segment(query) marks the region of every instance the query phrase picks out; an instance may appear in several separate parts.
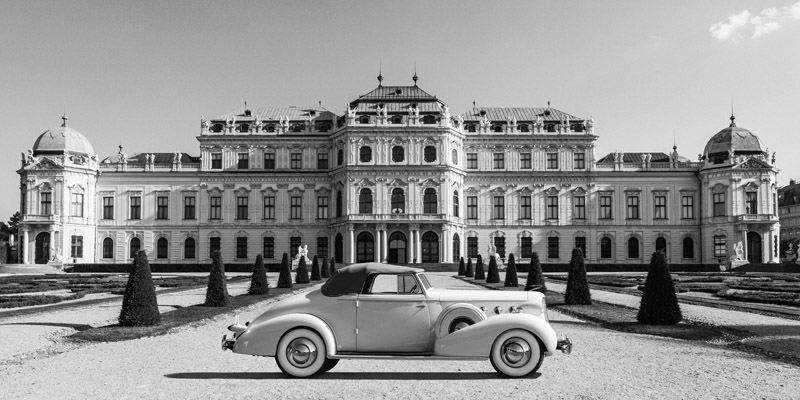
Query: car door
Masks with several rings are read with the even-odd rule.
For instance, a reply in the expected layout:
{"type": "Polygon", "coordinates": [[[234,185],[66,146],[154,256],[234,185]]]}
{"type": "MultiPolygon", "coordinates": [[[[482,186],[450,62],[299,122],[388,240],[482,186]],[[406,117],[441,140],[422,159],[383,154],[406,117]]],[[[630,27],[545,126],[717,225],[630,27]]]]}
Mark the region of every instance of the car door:
{"type": "Polygon", "coordinates": [[[365,290],[358,298],[356,315],[357,323],[357,351],[369,353],[423,353],[432,351],[431,344],[432,330],[427,300],[422,287],[413,274],[377,274],[368,278],[365,290]]]}

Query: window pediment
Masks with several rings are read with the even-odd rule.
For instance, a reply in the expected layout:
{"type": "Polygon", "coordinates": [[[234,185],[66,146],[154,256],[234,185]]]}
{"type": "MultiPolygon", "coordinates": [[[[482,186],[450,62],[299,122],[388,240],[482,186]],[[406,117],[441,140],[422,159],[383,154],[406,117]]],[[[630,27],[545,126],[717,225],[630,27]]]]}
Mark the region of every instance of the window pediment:
{"type": "Polygon", "coordinates": [[[758,190],[759,186],[759,185],[754,182],[750,181],[752,182],[749,182],[743,186],[745,190],[750,191],[754,191],[758,190]]]}
{"type": "Polygon", "coordinates": [[[581,196],[586,194],[587,192],[582,187],[578,187],[572,190],[573,195],[576,195],[581,196]]]}
{"type": "Polygon", "coordinates": [[[420,186],[427,187],[434,187],[439,186],[440,182],[434,178],[428,178],[418,183],[420,186]]]}
{"type": "Polygon", "coordinates": [[[387,186],[392,187],[401,187],[399,186],[406,187],[408,183],[399,178],[394,178],[396,179],[393,179],[387,183],[387,186]]]}
{"type": "Polygon", "coordinates": [[[517,190],[520,195],[527,196],[531,195],[534,192],[527,186],[523,186],[523,187],[517,190]]]}
{"type": "Polygon", "coordinates": [[[375,186],[375,182],[371,181],[370,180],[366,178],[362,178],[362,179],[356,182],[355,185],[355,186],[360,187],[368,186],[372,187],[375,186]]]}
{"type": "Polygon", "coordinates": [[[712,192],[717,193],[721,193],[726,191],[728,186],[721,183],[718,183],[712,187],[712,192]]]}
{"type": "Polygon", "coordinates": [[[501,195],[505,194],[505,190],[504,189],[500,187],[497,187],[489,191],[494,195],[501,195]]]}
{"type": "Polygon", "coordinates": [[[479,194],[481,190],[475,187],[470,187],[464,190],[465,195],[466,194],[474,195],[475,194],[479,194]]]}
{"type": "Polygon", "coordinates": [[[559,192],[559,188],[558,190],[555,186],[551,187],[546,190],[545,191],[546,194],[551,195],[557,195],[559,192]]]}

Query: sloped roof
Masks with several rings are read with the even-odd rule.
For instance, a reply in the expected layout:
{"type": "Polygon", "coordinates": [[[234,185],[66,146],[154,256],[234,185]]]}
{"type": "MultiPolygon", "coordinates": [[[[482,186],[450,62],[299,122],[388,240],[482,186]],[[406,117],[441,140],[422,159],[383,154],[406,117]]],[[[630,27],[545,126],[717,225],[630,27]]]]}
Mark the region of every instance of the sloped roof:
{"type": "Polygon", "coordinates": [[[224,121],[229,118],[233,119],[235,117],[236,121],[255,121],[257,117],[262,121],[276,121],[288,117],[290,121],[296,121],[300,120],[305,121],[309,119],[323,121],[334,120],[336,115],[321,107],[307,107],[303,108],[297,107],[261,107],[249,109],[242,108],[219,116],[211,119],[213,121],[224,121]],[[245,112],[249,110],[251,115],[247,116],[245,112]]]}
{"type": "MultiPolygon", "coordinates": [[[[651,153],[639,152],[631,153],[625,152],[627,153],[623,153],[623,162],[628,163],[639,163],[643,162],[643,154],[651,154],[651,163],[662,162],[669,162],[670,160],[669,155],[661,152],[649,152],[651,153]]],[[[614,154],[613,152],[596,161],[599,163],[610,163],[615,161],[614,154]]]]}
{"type": "Polygon", "coordinates": [[[475,107],[466,112],[461,115],[465,121],[479,121],[485,117],[480,113],[483,111],[490,121],[505,121],[512,118],[516,118],[518,122],[527,121],[536,121],[538,116],[542,117],[544,121],[561,121],[565,116],[572,121],[581,121],[584,119],[553,108],[517,107],[475,107]]]}
{"type": "MultiPolygon", "coordinates": [[[[401,113],[406,114],[411,109],[411,105],[415,103],[420,113],[437,112],[435,113],[441,112],[437,102],[420,103],[404,102],[397,102],[395,103],[383,103],[387,110],[387,113],[401,113]]],[[[358,103],[354,109],[357,112],[378,112],[378,103],[358,103]]]]}
{"type": "Polygon", "coordinates": [[[362,101],[409,101],[413,100],[426,101],[437,101],[436,97],[426,92],[417,86],[379,86],[366,94],[362,95],[356,100],[353,102],[362,101]]]}
{"type": "Polygon", "coordinates": [[[779,197],[778,201],[780,206],[790,206],[800,204],[800,184],[795,184],[793,185],[789,185],[779,189],[778,193],[779,197]]]}

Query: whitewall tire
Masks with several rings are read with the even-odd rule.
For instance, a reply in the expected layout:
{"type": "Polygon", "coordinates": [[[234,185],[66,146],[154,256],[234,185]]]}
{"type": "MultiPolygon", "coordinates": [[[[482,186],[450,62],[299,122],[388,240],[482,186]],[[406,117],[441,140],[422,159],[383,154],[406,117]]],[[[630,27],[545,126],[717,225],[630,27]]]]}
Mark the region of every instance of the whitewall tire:
{"type": "Polygon", "coordinates": [[[303,378],[312,376],[322,372],[327,360],[326,353],[326,347],[323,340],[316,332],[306,329],[295,329],[285,334],[279,342],[275,359],[281,371],[288,375],[299,378],[303,378]]]}
{"type": "Polygon", "coordinates": [[[497,372],[508,377],[521,377],[526,376],[538,370],[543,360],[543,354],[541,344],[534,335],[527,331],[519,329],[515,329],[503,333],[497,337],[492,346],[490,357],[490,361],[497,372]]]}

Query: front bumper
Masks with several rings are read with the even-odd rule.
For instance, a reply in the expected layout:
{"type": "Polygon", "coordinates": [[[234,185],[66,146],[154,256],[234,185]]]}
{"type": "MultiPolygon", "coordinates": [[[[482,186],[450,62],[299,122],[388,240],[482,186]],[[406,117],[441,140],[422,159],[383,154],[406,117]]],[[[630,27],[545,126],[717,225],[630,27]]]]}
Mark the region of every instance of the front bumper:
{"type": "Polygon", "coordinates": [[[227,335],[223,335],[222,339],[221,344],[222,351],[229,350],[233,351],[234,346],[236,341],[235,338],[227,339],[227,335]]]}
{"type": "Polygon", "coordinates": [[[563,335],[561,340],[559,340],[558,339],[556,348],[557,350],[561,350],[563,354],[567,355],[571,354],[573,346],[573,344],[569,337],[565,335],[563,335]]]}

